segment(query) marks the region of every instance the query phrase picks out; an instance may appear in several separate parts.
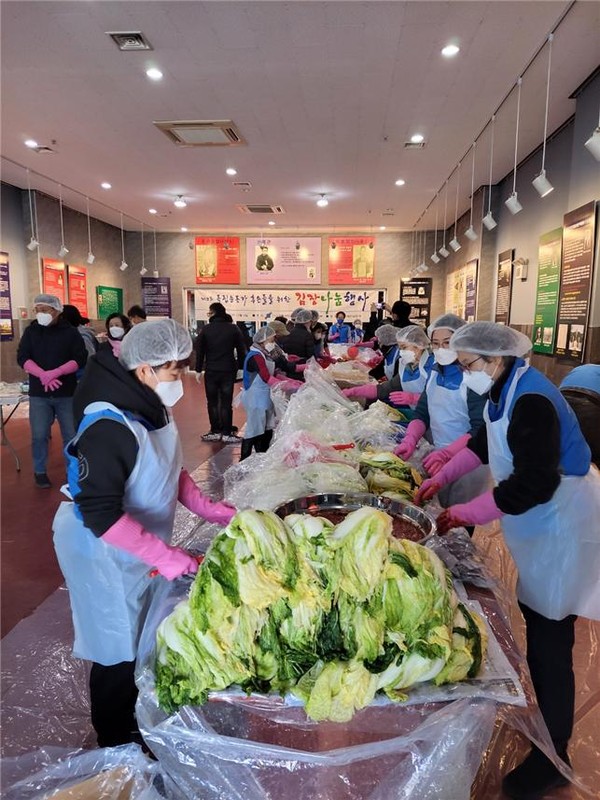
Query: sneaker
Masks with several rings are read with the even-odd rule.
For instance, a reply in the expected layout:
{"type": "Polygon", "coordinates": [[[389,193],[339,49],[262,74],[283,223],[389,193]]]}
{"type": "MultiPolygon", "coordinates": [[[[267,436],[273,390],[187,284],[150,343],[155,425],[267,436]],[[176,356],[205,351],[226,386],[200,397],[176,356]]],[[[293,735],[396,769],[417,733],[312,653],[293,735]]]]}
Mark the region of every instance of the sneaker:
{"type": "Polygon", "coordinates": [[[222,442],[228,444],[238,444],[242,442],[242,438],[232,433],[230,434],[222,434],[222,442]]]}
{"type": "Polygon", "coordinates": [[[207,442],[212,442],[221,441],[222,435],[218,433],[209,432],[201,436],[202,441],[207,442]]]}
{"type": "MultiPolygon", "coordinates": [[[[502,789],[506,796],[515,800],[541,800],[551,789],[568,785],[569,781],[540,750],[534,748],[523,762],[503,778],[502,789]]],[[[564,761],[570,766],[569,758],[565,754],[564,761]]]]}
{"type": "Polygon", "coordinates": [[[35,473],[34,475],[35,483],[38,488],[44,488],[42,489],[51,488],[52,485],[46,473],[35,473]]]}

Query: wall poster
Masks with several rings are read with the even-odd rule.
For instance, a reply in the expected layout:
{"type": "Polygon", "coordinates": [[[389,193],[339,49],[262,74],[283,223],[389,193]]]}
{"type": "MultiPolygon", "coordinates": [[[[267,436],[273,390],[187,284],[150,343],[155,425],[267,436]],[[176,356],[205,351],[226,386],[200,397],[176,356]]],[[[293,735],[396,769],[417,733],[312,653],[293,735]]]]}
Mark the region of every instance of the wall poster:
{"type": "Polygon", "coordinates": [[[451,312],[470,322],[475,321],[477,297],[478,259],[474,259],[446,276],[446,299],[445,308],[447,312],[451,312]]]}
{"type": "Polygon", "coordinates": [[[538,271],[533,334],[533,352],[545,354],[553,354],[555,342],[561,268],[563,228],[558,228],[541,236],[539,240],[538,259],[538,271]]]}
{"type": "Polygon", "coordinates": [[[10,288],[10,279],[9,256],[8,252],[0,252],[0,339],[6,341],[12,340],[14,337],[10,288]]]}
{"type": "Polygon", "coordinates": [[[98,285],[96,288],[97,312],[97,318],[103,320],[114,313],[118,313],[123,314],[123,291],[121,288],[98,285]]]}
{"type": "Polygon", "coordinates": [[[43,292],[57,296],[63,304],[67,302],[66,287],[66,272],[65,263],[59,260],[44,258],[42,262],[43,292]]]}
{"type": "Polygon", "coordinates": [[[418,324],[427,328],[430,322],[432,282],[432,278],[416,278],[406,281],[401,281],[400,288],[400,299],[407,302],[411,305],[410,319],[413,324],[418,324]]]}
{"type": "Polygon", "coordinates": [[[512,263],[514,259],[514,250],[510,249],[499,254],[498,259],[497,282],[495,322],[508,325],[510,320],[510,314],[513,270],[512,263]]]}
{"type": "Polygon", "coordinates": [[[144,277],[141,278],[142,300],[142,304],[148,317],[171,317],[171,289],[169,277],[144,277]]]}
{"type": "Polygon", "coordinates": [[[590,304],[595,240],[595,200],[565,215],[563,223],[563,254],[558,307],[558,326],[555,350],[555,354],[577,360],[583,359],[590,304]]]}
{"type": "Polygon", "coordinates": [[[247,285],[260,284],[301,286],[313,284],[318,285],[321,281],[321,237],[279,238],[263,239],[246,238],[247,285]]]}
{"type": "Polygon", "coordinates": [[[240,285],[240,241],[238,237],[195,237],[195,278],[197,284],[213,284],[240,285]]]}
{"type": "Polygon", "coordinates": [[[87,286],[87,273],[86,268],[82,266],[68,265],[68,291],[69,303],[77,307],[83,317],[88,317],[87,286]]]}
{"type": "Polygon", "coordinates": [[[328,250],[329,280],[329,285],[370,285],[374,284],[375,239],[371,235],[361,237],[330,237],[328,250]]]}

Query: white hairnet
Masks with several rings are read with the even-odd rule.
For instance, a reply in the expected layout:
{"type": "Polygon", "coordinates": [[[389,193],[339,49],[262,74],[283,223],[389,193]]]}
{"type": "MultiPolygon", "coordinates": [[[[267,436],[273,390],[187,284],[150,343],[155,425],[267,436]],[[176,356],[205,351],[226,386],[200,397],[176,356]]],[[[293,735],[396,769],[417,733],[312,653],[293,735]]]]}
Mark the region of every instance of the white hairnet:
{"type": "Polygon", "coordinates": [[[418,325],[410,325],[401,329],[397,329],[396,338],[398,344],[410,344],[425,349],[429,347],[430,342],[425,329],[418,325]]]}
{"type": "Polygon", "coordinates": [[[123,340],[119,361],[125,369],[130,370],[142,365],[158,366],[170,362],[186,359],[191,353],[193,345],[189,332],[179,323],[171,319],[148,321],[138,325],[134,325],[123,340]]]}
{"type": "Polygon", "coordinates": [[[431,338],[434,331],[440,329],[448,329],[454,331],[467,324],[465,320],[458,316],[452,313],[445,313],[432,322],[427,329],[428,336],[431,338]]]}
{"type": "Polygon", "coordinates": [[[318,321],[319,317],[319,312],[316,310],[311,310],[311,314],[312,318],[314,321],[318,321]]]}
{"type": "Polygon", "coordinates": [[[58,296],[50,294],[39,294],[34,298],[33,305],[45,305],[58,311],[59,312],[63,312],[63,305],[58,296]]]}
{"type": "Polygon", "coordinates": [[[257,344],[261,344],[270,338],[275,337],[276,333],[275,329],[270,326],[269,324],[258,329],[255,333],[253,337],[253,342],[257,344]]]}
{"type": "Polygon", "coordinates": [[[380,345],[387,346],[395,345],[398,328],[390,324],[385,324],[378,327],[375,331],[375,335],[380,345]]]}
{"type": "Polygon", "coordinates": [[[312,312],[308,309],[299,308],[295,311],[293,319],[296,324],[305,324],[313,321],[312,312]]]}
{"type": "Polygon", "coordinates": [[[298,307],[291,313],[290,318],[291,321],[295,321],[296,319],[296,315],[300,312],[304,310],[303,308],[299,307],[298,307]]]}
{"type": "Polygon", "coordinates": [[[450,341],[450,348],[456,351],[463,351],[486,356],[510,356],[521,357],[531,350],[532,344],[529,338],[513,328],[495,322],[477,321],[463,326],[453,335],[450,341]]]}

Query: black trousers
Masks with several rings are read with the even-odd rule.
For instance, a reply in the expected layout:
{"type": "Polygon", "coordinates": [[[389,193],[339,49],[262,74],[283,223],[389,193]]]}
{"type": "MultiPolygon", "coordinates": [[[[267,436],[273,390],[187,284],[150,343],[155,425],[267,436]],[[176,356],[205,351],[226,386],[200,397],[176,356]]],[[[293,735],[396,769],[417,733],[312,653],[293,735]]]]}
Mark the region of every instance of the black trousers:
{"type": "Polygon", "coordinates": [[[92,724],[97,734],[97,740],[100,747],[115,746],[128,743],[133,740],[132,734],[137,733],[138,728],[135,716],[135,705],[138,693],[134,678],[135,661],[123,662],[110,666],[104,666],[94,662],[91,669],[89,686],[90,690],[92,724]]]}
{"type": "Polygon", "coordinates": [[[527,660],[540,709],[549,731],[552,740],[559,755],[564,755],[573,729],[575,689],[572,652],[574,641],[574,627],[576,616],[570,615],[559,621],[548,619],[525,605],[519,603],[526,625],[527,651],[527,660]]]}
{"type": "Polygon", "coordinates": [[[233,412],[232,407],[235,378],[235,373],[229,372],[206,371],[204,380],[209,419],[212,433],[218,433],[228,435],[232,433],[232,418],[233,412]]]}
{"type": "Polygon", "coordinates": [[[242,440],[240,461],[245,459],[251,455],[253,448],[259,453],[266,452],[271,442],[273,434],[273,430],[267,430],[262,435],[242,440]]]}

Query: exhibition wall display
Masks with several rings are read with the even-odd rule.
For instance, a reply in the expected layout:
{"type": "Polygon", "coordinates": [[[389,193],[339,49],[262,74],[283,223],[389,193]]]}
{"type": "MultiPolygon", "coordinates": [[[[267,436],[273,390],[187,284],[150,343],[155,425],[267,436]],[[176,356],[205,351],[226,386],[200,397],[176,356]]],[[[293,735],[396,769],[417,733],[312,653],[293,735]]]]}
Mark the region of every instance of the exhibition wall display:
{"type": "Polygon", "coordinates": [[[123,291],[121,288],[97,285],[96,287],[97,315],[98,319],[105,319],[110,315],[114,313],[123,313],[123,291]]]}
{"type": "Polygon", "coordinates": [[[248,285],[260,284],[279,285],[317,285],[321,283],[321,237],[283,238],[246,238],[246,277],[248,285]]]}
{"type": "Polygon", "coordinates": [[[558,228],[541,236],[539,241],[537,285],[533,335],[533,352],[548,354],[553,354],[556,335],[556,325],[558,306],[562,251],[562,228],[558,228]]]}
{"type": "Polygon", "coordinates": [[[68,265],[68,293],[69,303],[77,307],[83,317],[88,317],[87,284],[87,272],[85,266],[68,265]]]}
{"type": "Polygon", "coordinates": [[[12,316],[12,309],[10,289],[10,278],[9,255],[7,252],[0,252],[0,339],[6,341],[13,340],[14,334],[12,316]]]}
{"type": "Polygon", "coordinates": [[[172,312],[171,295],[171,282],[169,277],[143,277],[141,280],[142,303],[148,317],[171,317],[172,312]]]}
{"type": "Polygon", "coordinates": [[[473,259],[458,269],[448,274],[446,280],[446,294],[445,311],[454,313],[470,322],[475,321],[477,298],[478,259],[473,259]]]}
{"type": "Polygon", "coordinates": [[[42,278],[43,292],[57,296],[63,304],[67,302],[66,287],[66,270],[64,262],[54,259],[43,258],[42,261],[42,278]]]}
{"type": "Polygon", "coordinates": [[[411,306],[410,318],[411,322],[428,328],[430,322],[431,304],[432,278],[416,278],[406,281],[401,281],[400,295],[400,299],[408,302],[411,306]]]}
{"type": "Polygon", "coordinates": [[[499,254],[498,259],[497,284],[496,299],[495,322],[509,325],[511,303],[513,268],[512,264],[514,257],[514,250],[510,249],[499,254]]]}
{"type": "Polygon", "coordinates": [[[196,284],[240,285],[240,241],[238,237],[195,237],[195,264],[196,284]]]}
{"type": "Polygon", "coordinates": [[[375,249],[375,240],[371,235],[361,237],[330,237],[328,251],[329,281],[330,285],[372,285],[374,281],[375,249]]]}

